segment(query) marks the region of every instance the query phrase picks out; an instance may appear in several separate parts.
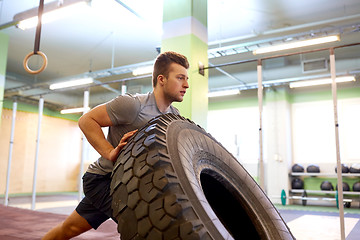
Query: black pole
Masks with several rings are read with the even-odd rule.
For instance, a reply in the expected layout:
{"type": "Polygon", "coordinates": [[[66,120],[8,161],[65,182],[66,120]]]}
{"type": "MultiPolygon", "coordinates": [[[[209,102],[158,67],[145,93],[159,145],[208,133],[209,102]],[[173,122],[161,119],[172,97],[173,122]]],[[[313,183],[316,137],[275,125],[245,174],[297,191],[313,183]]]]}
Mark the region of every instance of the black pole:
{"type": "Polygon", "coordinates": [[[42,21],[42,16],[44,5],[44,0],[40,0],[38,11],[38,22],[36,30],[35,39],[34,50],[34,54],[37,54],[38,50],[39,52],[40,44],[41,31],[42,21]]]}

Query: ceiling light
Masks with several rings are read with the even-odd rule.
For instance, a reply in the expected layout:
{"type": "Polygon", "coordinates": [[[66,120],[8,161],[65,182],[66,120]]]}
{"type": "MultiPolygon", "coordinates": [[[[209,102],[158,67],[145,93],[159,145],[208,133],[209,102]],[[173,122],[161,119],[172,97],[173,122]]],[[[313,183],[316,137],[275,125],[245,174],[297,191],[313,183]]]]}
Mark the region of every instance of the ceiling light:
{"type": "Polygon", "coordinates": [[[49,88],[52,90],[59,89],[67,88],[72,87],[84,85],[93,83],[93,78],[82,78],[84,79],[80,79],[69,81],[63,82],[51,84],[49,88]]]}
{"type": "Polygon", "coordinates": [[[152,73],[153,69],[153,68],[152,64],[151,66],[145,66],[137,68],[132,71],[132,74],[135,76],[142,75],[150,73],[152,73]]]}
{"type": "Polygon", "coordinates": [[[341,40],[340,39],[338,35],[332,35],[334,36],[329,36],[311,39],[287,43],[279,45],[276,45],[268,47],[259,48],[259,49],[253,51],[253,55],[267,53],[277,51],[285,50],[302,47],[315,45],[325,43],[337,41],[341,40]]]}
{"type": "MultiPolygon", "coordinates": [[[[303,87],[319,85],[331,84],[332,83],[332,79],[330,78],[324,78],[322,79],[318,79],[302,81],[294,82],[289,83],[289,87],[292,88],[303,87]]],[[[346,82],[355,81],[355,77],[353,76],[345,76],[343,77],[337,77],[336,80],[337,83],[342,82],[346,82]]]]}
{"type": "MultiPolygon", "coordinates": [[[[86,9],[87,4],[88,0],[64,0],[61,5],[56,1],[44,5],[44,12],[42,16],[42,24],[52,22],[59,19],[64,18],[71,16],[78,15],[86,9]]],[[[17,27],[23,30],[31,28],[36,27],[38,23],[38,19],[37,12],[38,8],[34,8],[29,10],[15,15],[13,20],[18,22],[17,27]]]]}
{"type": "Polygon", "coordinates": [[[236,89],[233,89],[229,90],[225,90],[209,92],[208,95],[209,98],[216,97],[228,96],[232,95],[236,95],[240,94],[240,90],[236,89]]]}
{"type": "Polygon", "coordinates": [[[80,107],[82,108],[78,108],[64,109],[59,112],[62,114],[80,113],[81,113],[89,111],[91,109],[88,107],[80,107]]]}

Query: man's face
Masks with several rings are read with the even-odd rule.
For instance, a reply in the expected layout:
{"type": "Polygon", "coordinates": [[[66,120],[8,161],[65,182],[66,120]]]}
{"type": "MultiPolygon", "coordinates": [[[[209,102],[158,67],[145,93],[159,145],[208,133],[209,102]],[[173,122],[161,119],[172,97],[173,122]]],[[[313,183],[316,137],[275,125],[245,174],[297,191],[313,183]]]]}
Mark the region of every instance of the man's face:
{"type": "Polygon", "coordinates": [[[189,88],[188,79],[188,74],[187,69],[180,65],[173,62],[170,66],[169,73],[167,79],[165,76],[164,85],[164,94],[168,99],[170,101],[180,102],[183,101],[183,98],[186,92],[186,89],[189,88]]]}

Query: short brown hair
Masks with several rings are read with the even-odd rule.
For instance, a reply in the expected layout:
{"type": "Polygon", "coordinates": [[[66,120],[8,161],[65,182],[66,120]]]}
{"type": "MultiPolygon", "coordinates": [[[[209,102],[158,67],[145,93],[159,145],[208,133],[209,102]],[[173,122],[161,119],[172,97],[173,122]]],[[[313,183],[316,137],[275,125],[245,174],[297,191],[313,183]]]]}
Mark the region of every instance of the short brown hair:
{"type": "Polygon", "coordinates": [[[157,83],[157,78],[159,75],[163,75],[167,78],[169,73],[169,68],[171,64],[172,63],[176,63],[182,66],[187,69],[189,68],[189,64],[187,58],[183,55],[172,51],[168,51],[162,53],[158,55],[154,64],[153,74],[152,77],[153,87],[155,87],[157,83]]]}

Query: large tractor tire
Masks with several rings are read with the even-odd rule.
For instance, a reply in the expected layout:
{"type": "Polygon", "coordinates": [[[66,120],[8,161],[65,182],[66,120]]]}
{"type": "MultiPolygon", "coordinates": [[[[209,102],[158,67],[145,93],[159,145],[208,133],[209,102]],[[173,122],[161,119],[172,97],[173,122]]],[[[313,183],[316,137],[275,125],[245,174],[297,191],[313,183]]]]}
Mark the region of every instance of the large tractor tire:
{"type": "Polygon", "coordinates": [[[212,137],[201,128],[189,120],[175,114],[166,114],[153,119],[133,136],[127,145],[120,154],[113,171],[111,187],[113,215],[118,221],[118,229],[122,240],[138,240],[142,239],[157,240],[178,240],[211,239],[215,240],[230,239],[294,239],[289,229],[273,205],[255,181],[236,159],[212,137]]]}

